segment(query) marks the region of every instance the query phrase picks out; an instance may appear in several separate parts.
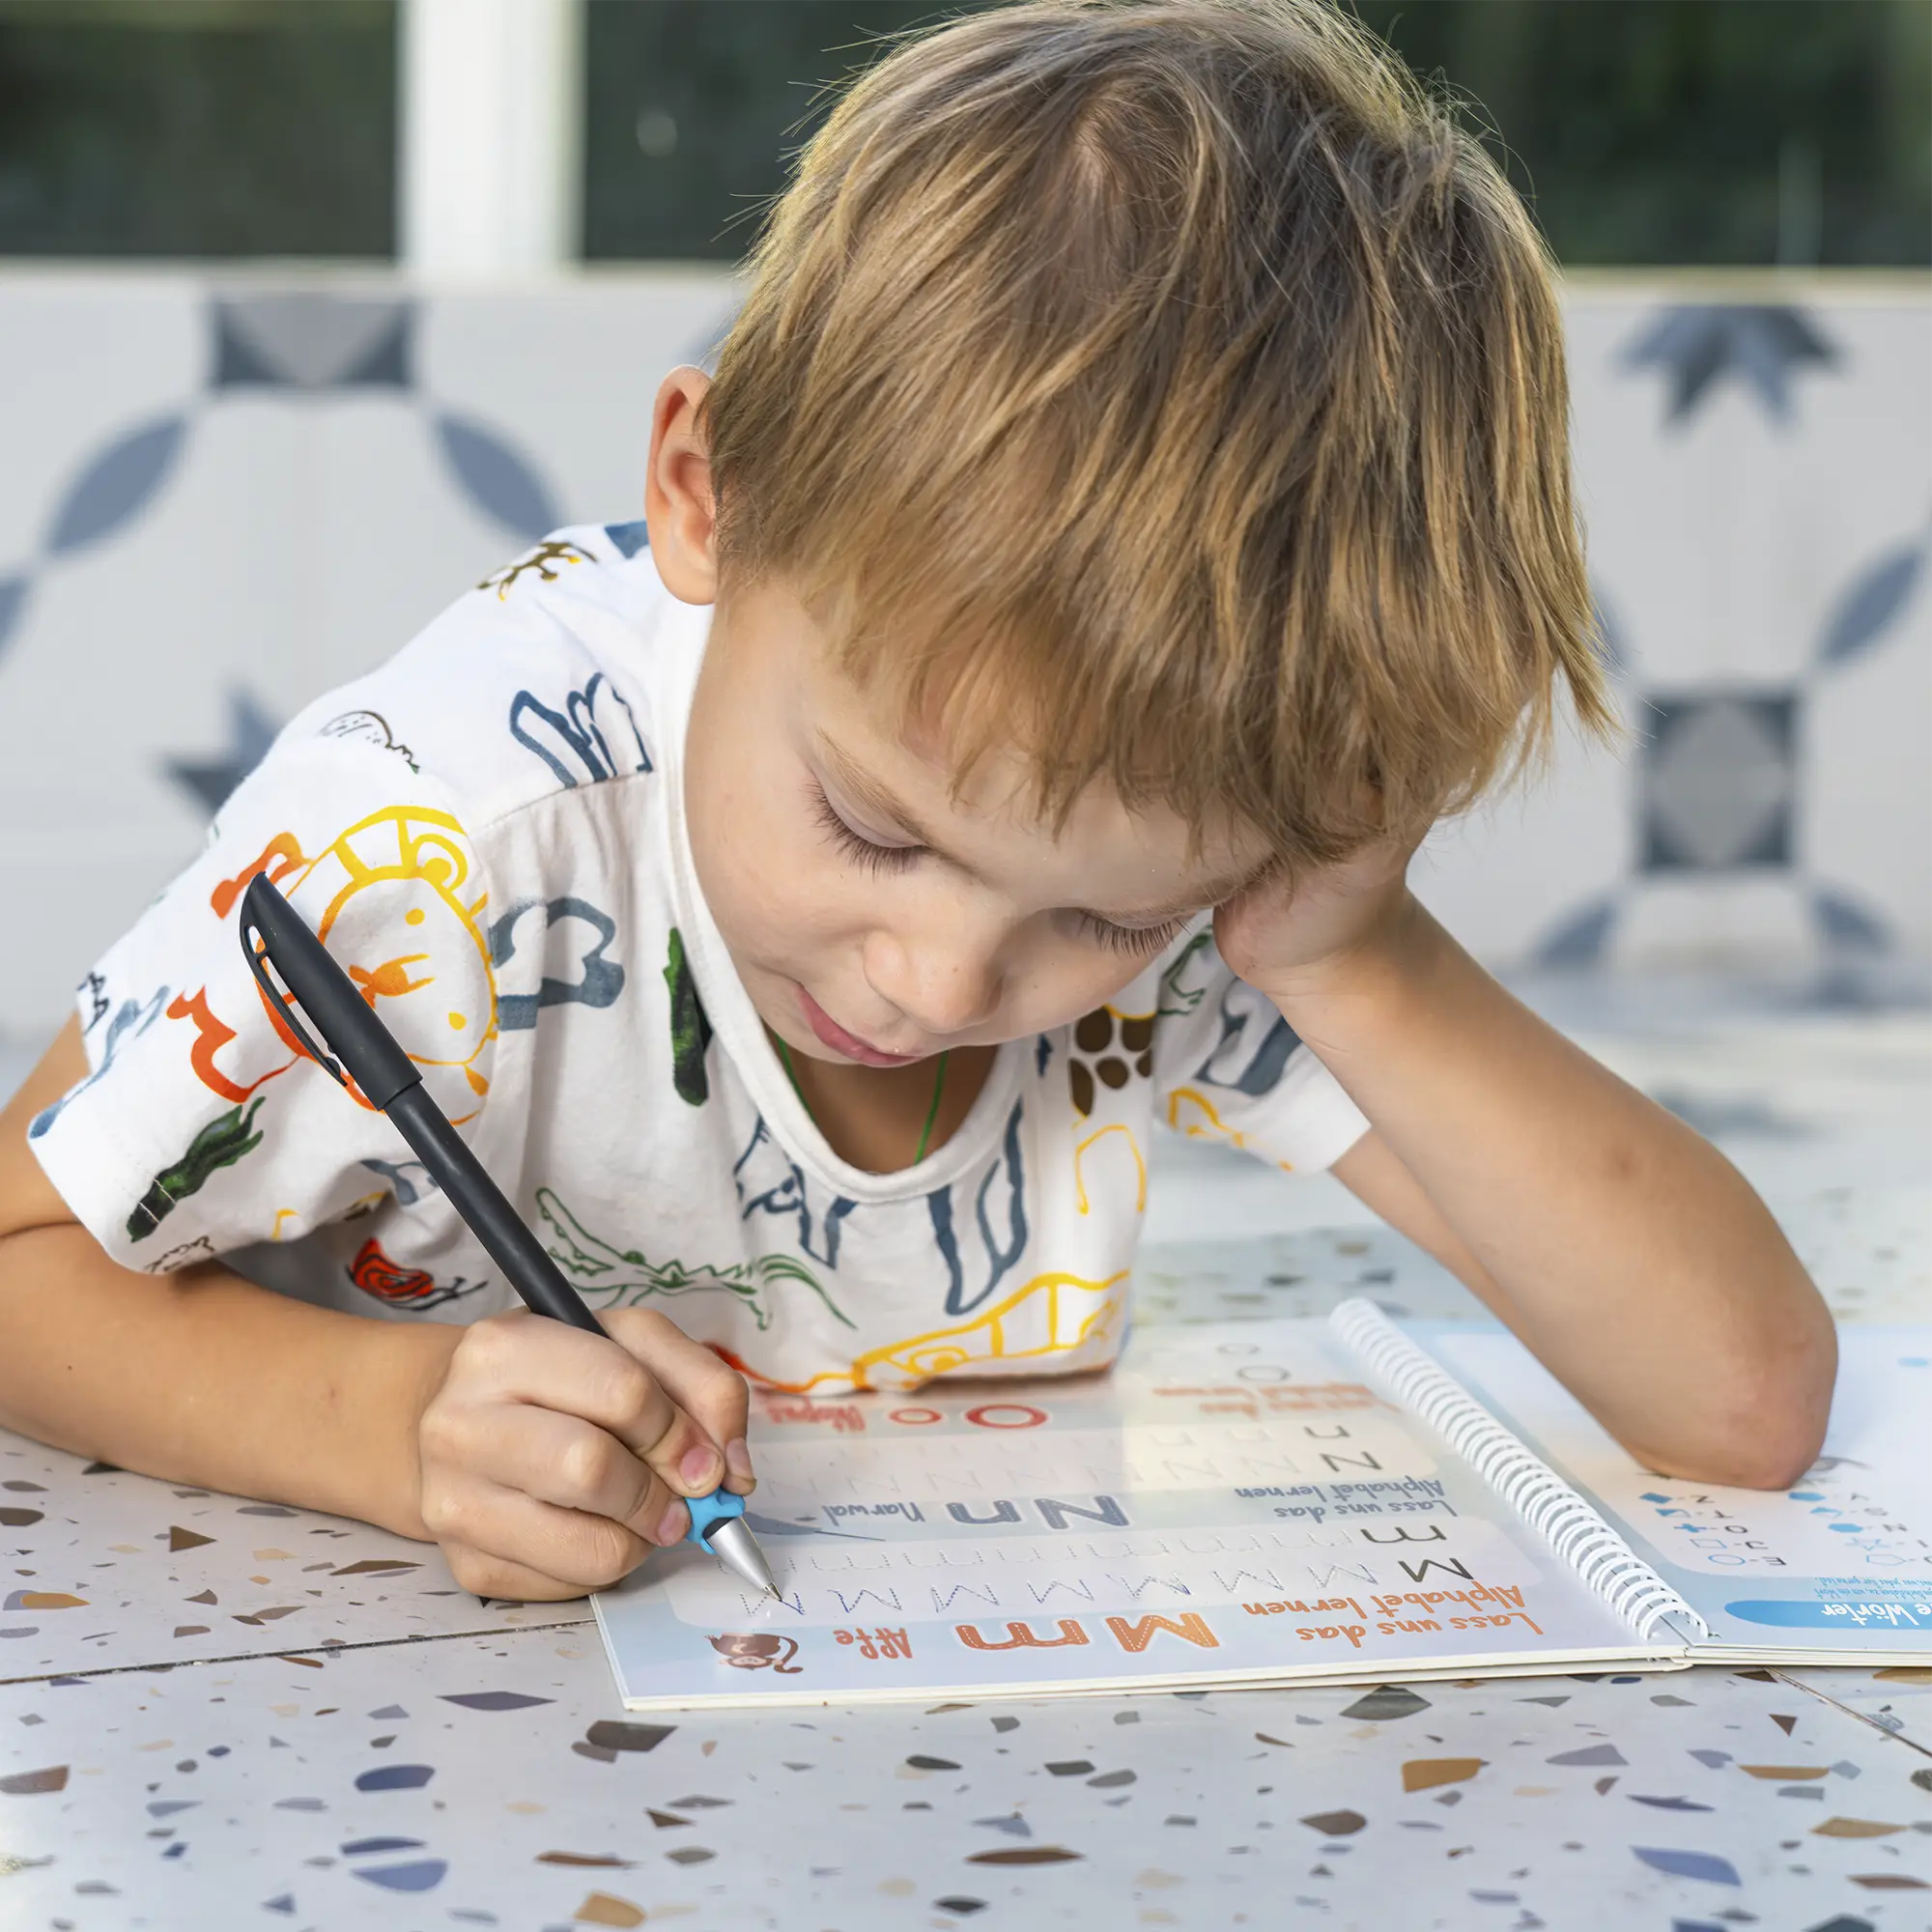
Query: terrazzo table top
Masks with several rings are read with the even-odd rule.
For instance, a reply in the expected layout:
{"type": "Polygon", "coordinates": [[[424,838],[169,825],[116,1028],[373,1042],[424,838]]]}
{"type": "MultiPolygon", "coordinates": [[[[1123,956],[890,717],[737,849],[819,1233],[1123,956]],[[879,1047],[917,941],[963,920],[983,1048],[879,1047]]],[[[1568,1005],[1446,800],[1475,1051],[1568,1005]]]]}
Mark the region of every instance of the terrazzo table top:
{"type": "MultiPolygon", "coordinates": [[[[936,1706],[639,1719],[623,1714],[586,1605],[482,1602],[456,1588],[435,1550],[347,1520],[153,1482],[0,1434],[0,1928],[97,1932],[123,1927],[770,1927],[791,1932],[1041,1927],[1634,1928],[1691,1932],[1750,1925],[1812,1932],[1925,1932],[1932,1924],[1932,1670],[1681,1673],[936,1706]]],[[[1321,1314],[1351,1293],[1417,1317],[1479,1312],[1446,1271],[1384,1230],[1353,1227],[1149,1252],[1137,1282],[1141,1322],[1321,1314]]],[[[1932,1320],[1932,1189],[1817,1189],[1780,1206],[1788,1230],[1842,1320],[1932,1320]]]]}

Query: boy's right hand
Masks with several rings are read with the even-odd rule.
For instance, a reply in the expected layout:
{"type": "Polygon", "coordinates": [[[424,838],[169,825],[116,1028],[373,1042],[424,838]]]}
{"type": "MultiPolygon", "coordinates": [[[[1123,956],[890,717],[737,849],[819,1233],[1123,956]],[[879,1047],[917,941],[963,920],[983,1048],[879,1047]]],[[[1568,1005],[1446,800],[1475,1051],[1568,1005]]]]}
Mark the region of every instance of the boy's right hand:
{"type": "Polygon", "coordinates": [[[721,1487],[747,1494],[754,1484],[745,1441],[748,1396],[744,1378],[656,1311],[617,1308],[598,1314],[609,1335],[602,1338],[523,1310],[486,1318],[464,1329],[418,1422],[419,1514],[427,1531],[441,1547],[458,1584],[480,1596],[535,1601],[569,1599],[613,1584],[638,1565],[651,1547],[677,1543],[690,1527],[684,1499],[721,1487]]]}

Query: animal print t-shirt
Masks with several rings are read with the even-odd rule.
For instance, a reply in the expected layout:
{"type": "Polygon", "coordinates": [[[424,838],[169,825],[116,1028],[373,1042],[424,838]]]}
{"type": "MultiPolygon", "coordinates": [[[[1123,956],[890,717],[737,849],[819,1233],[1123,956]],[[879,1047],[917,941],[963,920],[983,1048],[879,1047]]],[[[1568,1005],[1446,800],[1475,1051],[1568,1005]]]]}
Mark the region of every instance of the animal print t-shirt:
{"type": "Polygon", "coordinates": [[[801,1106],[735,974],[692,870],[681,790],[682,739],[710,616],[664,590],[636,524],[563,530],[460,600],[386,666],[302,711],[220,810],[206,849],[85,978],[78,1001],[91,1073],[31,1124],[32,1146],[71,1208],[119,1264],[158,1275],[216,1256],[290,1293],[378,1318],[467,1321],[516,1300],[389,1122],[303,1058],[250,977],[238,935],[239,899],[258,872],[286,893],[423,1070],[426,1084],[592,1306],[653,1304],[761,1384],[797,1392],[912,1386],[935,1375],[1085,1371],[1111,1360],[1122,1339],[1155,1120],[1303,1173],[1327,1166],[1364,1131],[1365,1119],[1266,1000],[1230,974],[1200,921],[1110,1003],[1069,1025],[1005,1044],[959,1131],[911,1169],[871,1175],[835,1154],[801,1106]]]}

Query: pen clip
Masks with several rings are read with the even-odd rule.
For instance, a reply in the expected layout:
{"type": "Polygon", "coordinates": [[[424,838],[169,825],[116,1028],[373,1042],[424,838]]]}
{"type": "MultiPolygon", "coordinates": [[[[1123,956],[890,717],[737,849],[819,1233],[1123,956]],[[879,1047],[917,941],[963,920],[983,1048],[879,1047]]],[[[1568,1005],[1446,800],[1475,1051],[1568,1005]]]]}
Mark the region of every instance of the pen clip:
{"type": "Polygon", "coordinates": [[[374,1109],[385,1112],[393,1100],[421,1082],[420,1070],[374,1013],[368,999],[264,872],[256,874],[243,894],[240,922],[242,943],[249,970],[290,1041],[342,1086],[374,1109]],[[296,1003],[321,1044],[287,1010],[296,1003]]]}
{"type": "Polygon", "coordinates": [[[267,970],[273,957],[267,935],[244,915],[241,929],[242,946],[251,973],[272,1009],[280,1009],[282,1021],[304,1053],[338,1084],[347,1087],[348,1081],[339,1063],[323,1051],[297,1017],[296,994],[280,992],[267,970]]]}

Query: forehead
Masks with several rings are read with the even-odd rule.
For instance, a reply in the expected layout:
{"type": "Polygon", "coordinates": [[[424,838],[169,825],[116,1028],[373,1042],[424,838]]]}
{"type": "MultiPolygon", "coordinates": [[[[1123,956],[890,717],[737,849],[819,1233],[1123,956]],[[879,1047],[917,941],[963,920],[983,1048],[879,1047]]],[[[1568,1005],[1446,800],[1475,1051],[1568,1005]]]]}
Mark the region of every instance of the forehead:
{"type": "MultiPolygon", "coordinates": [[[[1270,853],[1251,827],[1227,816],[1196,822],[1152,795],[1127,800],[1105,775],[1072,787],[1063,803],[1044,781],[1051,761],[1033,743],[1054,729],[1052,699],[1008,656],[992,658],[969,645],[936,655],[939,668],[922,690],[899,674],[904,659],[923,639],[856,631],[835,596],[809,598],[785,576],[767,574],[731,589],[727,629],[747,681],[788,693],[804,740],[855,805],[897,803],[941,850],[970,845],[983,857],[1053,867],[1070,892],[1068,874],[1091,873],[1092,890],[1063,902],[1100,906],[1103,888],[1116,904],[1186,900],[1195,908],[1223,896],[1263,867],[1270,853]]],[[[1093,738],[1076,721],[1067,723],[1068,737],[1093,738]]]]}

